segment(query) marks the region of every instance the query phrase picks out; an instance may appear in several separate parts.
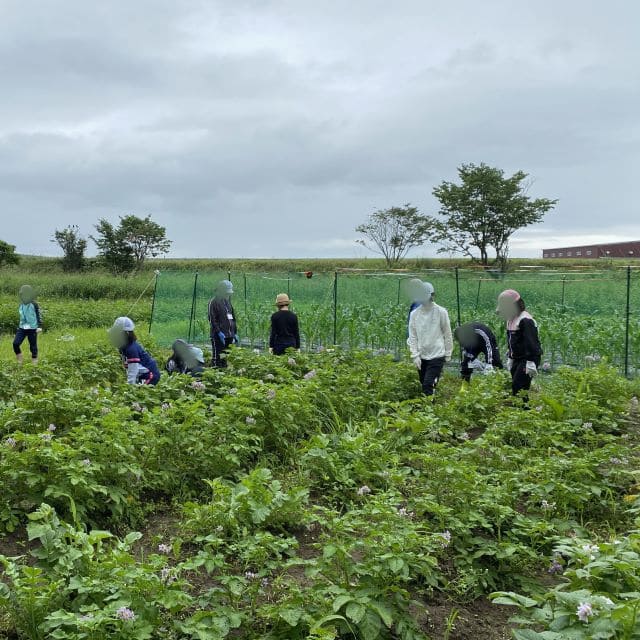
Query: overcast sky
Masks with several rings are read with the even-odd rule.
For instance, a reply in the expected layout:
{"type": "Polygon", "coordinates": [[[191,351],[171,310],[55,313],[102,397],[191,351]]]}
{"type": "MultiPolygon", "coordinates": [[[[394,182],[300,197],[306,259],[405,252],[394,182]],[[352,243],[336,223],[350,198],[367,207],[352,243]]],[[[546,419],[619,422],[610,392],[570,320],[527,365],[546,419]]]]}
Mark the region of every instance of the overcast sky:
{"type": "MultiPolygon", "coordinates": [[[[0,238],[15,244],[21,253],[56,254],[50,239],[55,228],[77,223],[86,235],[100,216],[116,221],[123,213],[148,214],[167,227],[174,257],[371,256],[354,244],[354,229],[373,209],[411,202],[427,214],[436,211],[431,189],[443,179],[454,180],[459,163],[483,161],[511,172],[522,168],[534,178],[531,194],[561,200],[544,224],[519,234],[512,243],[513,255],[538,256],[543,246],[604,239],[640,239],[640,4],[631,0],[538,0],[526,3],[509,0],[324,0],[256,1],[123,0],[0,0],[0,238]]],[[[434,255],[434,249],[425,246],[416,255],[434,255]]]]}

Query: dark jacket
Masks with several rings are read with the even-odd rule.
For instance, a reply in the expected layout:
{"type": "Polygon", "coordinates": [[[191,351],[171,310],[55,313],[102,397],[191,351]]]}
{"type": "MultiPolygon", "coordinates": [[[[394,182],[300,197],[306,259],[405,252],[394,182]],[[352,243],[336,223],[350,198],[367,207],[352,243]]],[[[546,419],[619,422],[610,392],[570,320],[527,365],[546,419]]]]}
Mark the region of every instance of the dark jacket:
{"type": "Polygon", "coordinates": [[[537,324],[532,318],[522,317],[513,328],[507,328],[507,333],[508,355],[513,361],[522,360],[530,361],[539,364],[543,352],[539,338],[537,324]]]}
{"type": "Polygon", "coordinates": [[[237,326],[235,314],[232,304],[229,300],[214,298],[209,301],[208,310],[208,319],[211,326],[211,336],[216,336],[219,332],[223,332],[226,338],[233,338],[237,333],[237,326]]]}
{"type": "Polygon", "coordinates": [[[278,346],[293,347],[300,350],[300,338],[298,320],[296,314],[288,310],[280,310],[271,315],[271,328],[269,345],[271,349],[278,346]]]}
{"type": "Polygon", "coordinates": [[[489,327],[479,322],[474,322],[470,324],[473,328],[473,340],[468,344],[462,345],[463,353],[463,361],[471,361],[477,358],[479,354],[484,354],[486,363],[498,368],[502,368],[502,364],[495,334],[491,330],[489,327]]]}

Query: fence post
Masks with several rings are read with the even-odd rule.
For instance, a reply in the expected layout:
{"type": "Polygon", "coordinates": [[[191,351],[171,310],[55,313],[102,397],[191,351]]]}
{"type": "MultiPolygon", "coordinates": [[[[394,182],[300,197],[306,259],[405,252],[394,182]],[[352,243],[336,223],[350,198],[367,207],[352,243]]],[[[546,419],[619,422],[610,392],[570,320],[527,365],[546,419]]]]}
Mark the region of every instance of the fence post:
{"type": "Polygon", "coordinates": [[[625,377],[628,377],[629,373],[629,355],[630,319],[630,303],[631,281],[631,266],[627,266],[626,298],[626,312],[625,335],[625,347],[624,370],[625,377]]]}
{"type": "Polygon", "coordinates": [[[337,343],[337,312],[338,290],[338,272],[336,271],[334,272],[333,311],[333,345],[335,346],[337,343]]]}
{"type": "Polygon", "coordinates": [[[478,283],[477,293],[475,306],[475,310],[477,311],[479,304],[480,291],[481,287],[482,278],[479,278],[478,283]]]}
{"type": "Polygon", "coordinates": [[[193,322],[195,319],[196,306],[197,288],[198,277],[198,273],[196,270],[194,278],[194,284],[192,298],[192,303],[189,324],[188,337],[188,341],[191,342],[192,338],[192,334],[193,322]]]}
{"type": "Polygon", "coordinates": [[[290,298],[291,293],[290,288],[291,279],[289,274],[287,274],[287,294],[290,298]]]}
{"type": "Polygon", "coordinates": [[[231,270],[228,270],[227,274],[228,276],[227,280],[231,281],[231,270]]]}
{"type": "Polygon", "coordinates": [[[243,272],[244,297],[244,306],[245,318],[245,322],[246,324],[248,320],[247,299],[247,277],[246,272],[243,272]]]}
{"type": "Polygon", "coordinates": [[[461,309],[460,302],[459,279],[459,269],[456,265],[455,270],[456,291],[457,309],[457,326],[461,326],[461,309]]]}
{"type": "Polygon", "coordinates": [[[398,281],[397,300],[397,304],[399,305],[401,301],[401,280],[399,277],[398,281]]]}
{"type": "Polygon", "coordinates": [[[155,276],[154,288],[153,292],[152,305],[150,315],[148,330],[149,336],[151,333],[151,329],[154,315],[156,298],[158,280],[160,273],[159,271],[156,271],[155,276]]]}
{"type": "Polygon", "coordinates": [[[564,313],[565,309],[565,292],[566,280],[566,276],[565,274],[562,278],[562,287],[561,304],[562,310],[564,313]]]}

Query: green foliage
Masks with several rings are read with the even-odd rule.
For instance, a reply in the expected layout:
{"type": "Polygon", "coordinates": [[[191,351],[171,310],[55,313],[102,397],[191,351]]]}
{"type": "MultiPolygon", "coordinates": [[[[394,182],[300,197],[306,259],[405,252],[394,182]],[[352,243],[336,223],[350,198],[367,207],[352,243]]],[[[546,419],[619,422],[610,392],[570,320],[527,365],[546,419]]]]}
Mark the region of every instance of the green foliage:
{"type": "Polygon", "coordinates": [[[4,241],[0,240],[0,267],[7,265],[14,265],[18,264],[20,260],[19,256],[15,252],[16,247],[4,241]]]}
{"type": "Polygon", "coordinates": [[[440,201],[437,241],[444,243],[441,252],[459,252],[474,259],[474,250],[479,251],[481,264],[489,265],[489,248],[495,249],[495,261],[503,267],[507,261],[509,239],[514,232],[529,225],[540,222],[545,214],[554,207],[557,201],[544,198],[531,199],[527,196],[526,173],[519,171],[506,178],[503,171],[483,164],[463,164],[458,169],[461,185],[445,181],[433,189],[433,195],[440,201]]]}
{"type": "Polygon", "coordinates": [[[70,272],[83,270],[85,263],[85,253],[87,245],[87,240],[79,235],[79,227],[71,225],[62,230],[55,230],[52,242],[56,243],[62,249],[63,253],[62,266],[64,271],[70,272]]]}

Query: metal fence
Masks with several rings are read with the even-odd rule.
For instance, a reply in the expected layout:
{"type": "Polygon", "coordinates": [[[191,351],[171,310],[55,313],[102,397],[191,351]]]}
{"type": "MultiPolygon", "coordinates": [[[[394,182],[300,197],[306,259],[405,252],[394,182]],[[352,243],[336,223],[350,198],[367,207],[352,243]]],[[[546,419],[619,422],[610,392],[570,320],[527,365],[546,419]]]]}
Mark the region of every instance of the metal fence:
{"type": "Polygon", "coordinates": [[[588,361],[606,359],[618,366],[627,375],[635,375],[640,369],[640,300],[639,267],[550,269],[537,267],[523,267],[506,273],[480,269],[441,269],[416,272],[347,270],[320,273],[190,272],[163,272],[157,276],[150,330],[160,344],[168,344],[178,337],[203,345],[209,344],[207,304],[218,282],[226,278],[233,282],[235,291],[232,301],[235,308],[242,345],[262,349],[267,346],[270,322],[276,295],[284,291],[293,299],[292,308],[299,316],[303,349],[312,350],[332,345],[390,351],[399,355],[405,350],[409,300],[403,296],[403,282],[415,277],[432,282],[436,291],[436,301],[448,309],[453,324],[479,319],[493,328],[504,343],[504,330],[494,311],[498,293],[507,288],[517,289],[538,322],[546,360],[552,365],[565,364],[579,366],[588,361]]]}

